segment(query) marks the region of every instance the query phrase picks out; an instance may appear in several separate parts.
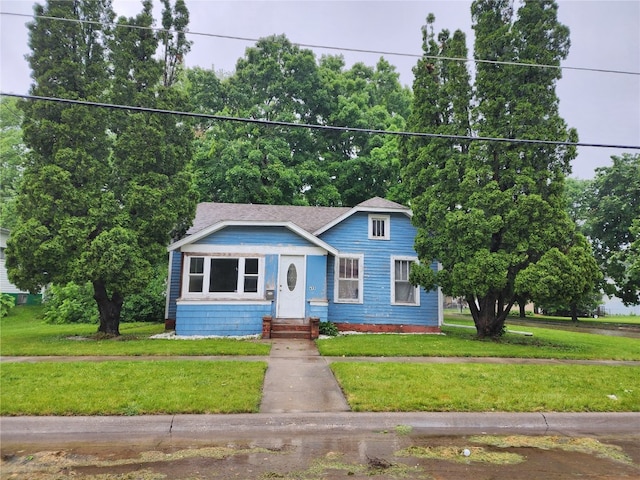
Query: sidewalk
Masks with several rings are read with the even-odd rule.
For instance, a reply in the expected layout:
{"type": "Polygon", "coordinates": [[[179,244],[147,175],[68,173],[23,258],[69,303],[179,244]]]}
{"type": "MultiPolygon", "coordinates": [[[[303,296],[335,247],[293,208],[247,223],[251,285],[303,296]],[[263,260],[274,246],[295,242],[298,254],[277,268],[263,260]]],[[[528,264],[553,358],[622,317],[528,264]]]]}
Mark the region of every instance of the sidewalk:
{"type": "Polygon", "coordinates": [[[309,340],[273,339],[271,353],[268,359],[268,369],[265,376],[260,413],[281,413],[288,412],[292,413],[313,412],[344,412],[349,411],[349,407],[338,384],[329,368],[325,358],[320,356],[315,343],[309,340]]]}

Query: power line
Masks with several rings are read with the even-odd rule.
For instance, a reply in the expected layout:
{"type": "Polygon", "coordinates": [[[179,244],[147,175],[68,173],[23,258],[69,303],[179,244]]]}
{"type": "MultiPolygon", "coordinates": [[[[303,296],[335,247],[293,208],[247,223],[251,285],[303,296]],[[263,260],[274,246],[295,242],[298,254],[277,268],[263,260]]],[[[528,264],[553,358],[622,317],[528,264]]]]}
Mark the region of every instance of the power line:
{"type": "MultiPolygon", "coordinates": [[[[535,68],[540,68],[618,74],[640,76],[640,72],[599,68],[566,66],[510,61],[505,61],[467,58],[397,52],[354,48],[291,42],[298,47],[380,55],[419,58],[423,58],[471,63],[482,63],[496,65],[521,66],[535,68]]],[[[111,26],[171,33],[217,38],[250,42],[258,42],[259,38],[225,35],[184,30],[173,30],[156,27],[146,27],[134,25],[116,23],[110,24],[96,21],[37,15],[22,14],[9,12],[0,12],[0,14],[13,16],[90,24],[105,26],[111,26]]]]}
{"type": "Polygon", "coordinates": [[[0,96],[15,97],[30,100],[36,100],[56,102],[70,104],[139,112],[176,115],[188,117],[220,121],[226,121],[292,128],[301,128],[330,131],[335,131],[410,137],[434,138],[467,141],[479,141],[522,144],[531,144],[561,146],[625,149],[640,150],[640,146],[579,142],[557,141],[533,139],[512,139],[504,138],[441,134],[418,132],[392,131],[353,127],[309,124],[237,117],[181,111],[118,104],[114,104],[34,95],[28,95],[0,92],[0,96]]]}

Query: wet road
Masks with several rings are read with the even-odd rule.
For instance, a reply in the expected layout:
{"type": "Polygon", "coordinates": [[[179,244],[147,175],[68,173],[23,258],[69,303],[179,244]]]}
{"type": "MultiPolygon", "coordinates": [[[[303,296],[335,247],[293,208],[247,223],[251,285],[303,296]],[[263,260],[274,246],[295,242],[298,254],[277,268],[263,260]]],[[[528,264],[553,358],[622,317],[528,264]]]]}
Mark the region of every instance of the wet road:
{"type": "Polygon", "coordinates": [[[457,434],[461,428],[447,430],[442,428],[399,423],[400,417],[390,415],[389,421],[377,422],[370,428],[343,423],[341,428],[324,428],[318,424],[298,425],[291,419],[283,421],[279,427],[266,423],[260,428],[232,428],[228,426],[197,431],[178,430],[170,435],[152,431],[142,436],[133,425],[130,433],[92,433],[65,435],[23,436],[21,440],[3,438],[0,477],[4,479],[55,480],[74,479],[241,479],[337,479],[394,478],[455,480],[462,479],[486,480],[549,479],[634,479],[640,477],[640,435],[631,433],[602,434],[543,432],[528,428],[489,428],[494,432],[457,434]]]}
{"type": "Polygon", "coordinates": [[[622,479],[640,478],[640,415],[631,413],[607,414],[538,414],[346,413],[146,416],[134,417],[3,417],[0,426],[2,453],[0,477],[4,479],[181,479],[314,479],[415,478],[451,480],[460,479],[622,479]]]}

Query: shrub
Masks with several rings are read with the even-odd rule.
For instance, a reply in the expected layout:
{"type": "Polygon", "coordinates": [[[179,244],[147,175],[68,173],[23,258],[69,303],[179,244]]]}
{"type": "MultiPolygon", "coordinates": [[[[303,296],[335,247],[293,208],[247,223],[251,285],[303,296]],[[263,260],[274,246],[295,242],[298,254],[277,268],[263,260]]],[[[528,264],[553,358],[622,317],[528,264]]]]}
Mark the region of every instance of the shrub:
{"type": "MultiPolygon", "coordinates": [[[[74,323],[97,323],[99,319],[99,314],[93,294],[93,287],[89,281],[83,285],[70,282],[65,285],[53,285],[49,287],[45,296],[46,297],[44,318],[47,323],[59,324],[74,323]]],[[[121,312],[120,322],[129,322],[140,321],[145,322],[164,321],[164,315],[167,266],[154,268],[154,275],[150,277],[148,285],[142,292],[126,296],[121,312]]]]}
{"type": "Polygon", "coordinates": [[[0,318],[4,318],[15,305],[15,299],[12,295],[4,294],[0,294],[0,318]]]}
{"type": "Polygon", "coordinates": [[[126,322],[156,322],[164,320],[164,314],[166,294],[167,265],[154,268],[154,275],[150,279],[148,284],[144,291],[138,294],[128,295],[125,299],[121,314],[121,321],[126,322]]]}
{"type": "Polygon", "coordinates": [[[44,318],[46,323],[58,324],[75,323],[97,323],[99,317],[96,303],[93,297],[93,286],[88,281],[85,285],[80,285],[73,282],[70,282],[65,285],[51,285],[47,290],[45,297],[45,309],[44,318]]]}
{"type": "Polygon", "coordinates": [[[319,331],[320,335],[333,336],[337,336],[339,332],[337,326],[333,323],[328,321],[326,322],[320,322],[319,325],[319,331]]]}

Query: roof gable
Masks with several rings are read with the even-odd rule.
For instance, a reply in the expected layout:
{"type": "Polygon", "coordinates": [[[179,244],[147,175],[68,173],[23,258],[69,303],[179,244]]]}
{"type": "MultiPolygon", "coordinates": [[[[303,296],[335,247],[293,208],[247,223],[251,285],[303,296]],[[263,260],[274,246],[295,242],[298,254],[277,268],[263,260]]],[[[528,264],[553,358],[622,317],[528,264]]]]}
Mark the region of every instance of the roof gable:
{"type": "Polygon", "coordinates": [[[227,227],[234,226],[271,226],[284,227],[315,245],[334,255],[338,253],[337,249],[291,222],[254,221],[220,221],[191,235],[187,236],[171,245],[167,248],[168,251],[179,250],[182,246],[194,243],[227,227]]]}
{"type": "Polygon", "coordinates": [[[401,213],[409,217],[412,217],[412,213],[409,208],[398,203],[394,202],[378,197],[373,198],[361,203],[354,207],[332,221],[313,232],[315,235],[319,235],[325,232],[354,214],[359,212],[382,213],[401,213]]]}
{"type": "Polygon", "coordinates": [[[405,210],[409,211],[409,208],[401,204],[379,197],[374,197],[359,204],[354,208],[368,208],[388,210],[388,209],[399,210],[405,210]]]}

